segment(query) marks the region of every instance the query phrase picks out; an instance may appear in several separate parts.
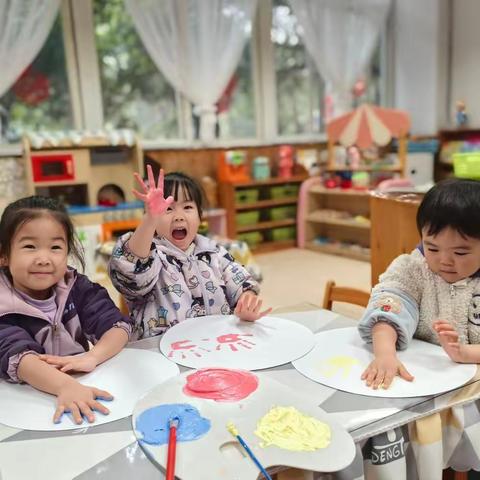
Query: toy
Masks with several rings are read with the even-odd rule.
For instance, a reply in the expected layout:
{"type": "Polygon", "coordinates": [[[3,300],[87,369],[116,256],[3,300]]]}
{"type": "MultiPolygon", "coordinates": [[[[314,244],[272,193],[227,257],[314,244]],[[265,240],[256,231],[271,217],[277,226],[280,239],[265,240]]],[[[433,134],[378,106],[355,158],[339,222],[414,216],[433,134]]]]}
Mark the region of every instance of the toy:
{"type": "Polygon", "coordinates": [[[218,170],[218,180],[229,183],[242,182],[248,182],[250,179],[247,168],[246,159],[246,154],[244,151],[236,150],[231,150],[227,151],[221,151],[220,156],[218,170]]]}
{"type": "Polygon", "coordinates": [[[254,159],[253,164],[253,178],[256,180],[262,180],[270,178],[271,175],[270,168],[269,158],[264,156],[259,156],[254,159]]]}
{"type": "Polygon", "coordinates": [[[293,147],[288,145],[280,146],[279,151],[278,176],[282,178],[289,178],[293,176],[294,157],[293,159],[294,154],[293,147]]]}
{"type": "Polygon", "coordinates": [[[468,122],[468,116],[466,112],[466,106],[464,101],[460,100],[459,99],[456,103],[456,110],[455,119],[457,127],[463,127],[467,126],[468,122]]]}

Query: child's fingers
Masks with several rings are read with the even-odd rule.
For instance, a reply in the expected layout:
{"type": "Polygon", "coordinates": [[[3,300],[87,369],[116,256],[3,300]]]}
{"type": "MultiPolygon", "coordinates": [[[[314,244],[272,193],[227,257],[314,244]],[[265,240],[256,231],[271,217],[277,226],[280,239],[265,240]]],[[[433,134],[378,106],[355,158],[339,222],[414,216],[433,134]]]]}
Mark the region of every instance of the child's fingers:
{"type": "Polygon", "coordinates": [[[73,403],[69,406],[68,410],[69,409],[72,415],[73,419],[76,424],[81,424],[83,420],[78,406],[74,403],[73,403]]]}
{"type": "Polygon", "coordinates": [[[145,202],[146,200],[146,195],[141,193],[134,189],[133,188],[132,192],[135,197],[139,200],[145,202]]]}
{"type": "Polygon", "coordinates": [[[73,364],[71,363],[69,363],[60,368],[60,372],[61,371],[65,373],[67,372],[75,369],[73,364]]]}
{"type": "Polygon", "coordinates": [[[447,339],[453,339],[458,340],[459,336],[458,332],[454,331],[442,331],[438,333],[440,334],[439,335],[443,337],[447,337],[447,339]]]}
{"type": "Polygon", "coordinates": [[[252,307],[253,313],[258,314],[259,311],[263,303],[261,299],[256,299],[255,303],[252,299],[252,307]]]}
{"type": "Polygon", "coordinates": [[[384,389],[388,389],[390,386],[395,376],[395,373],[390,371],[388,372],[387,372],[384,378],[383,384],[382,387],[384,389]]]}
{"type": "Polygon", "coordinates": [[[414,380],[414,376],[410,374],[403,364],[400,364],[398,369],[398,373],[400,377],[408,381],[412,381],[414,380]]]}
{"type": "Polygon", "coordinates": [[[162,190],[163,192],[164,182],[164,170],[162,169],[160,169],[160,172],[158,177],[157,188],[162,190]]]}
{"type": "Polygon", "coordinates": [[[83,402],[78,402],[78,406],[82,416],[86,417],[89,423],[93,423],[95,419],[95,416],[88,403],[81,401],[83,402]]]}
{"type": "Polygon", "coordinates": [[[167,206],[171,205],[174,201],[174,200],[173,196],[170,196],[165,199],[165,204],[166,202],[167,206]]]}
{"type": "Polygon", "coordinates": [[[92,401],[90,404],[91,409],[99,412],[105,415],[107,415],[110,413],[109,409],[99,402],[97,401],[92,401]]]}
{"type": "Polygon", "coordinates": [[[94,388],[92,388],[93,393],[96,399],[101,399],[110,401],[114,399],[113,395],[106,391],[100,389],[94,388]]]}
{"type": "Polygon", "coordinates": [[[368,372],[368,373],[366,377],[366,385],[370,387],[375,379],[377,374],[377,370],[373,368],[368,372]]]}
{"type": "Polygon", "coordinates": [[[54,423],[60,423],[60,420],[62,416],[65,411],[65,407],[62,405],[58,405],[54,413],[53,420],[54,423]]]}
{"type": "Polygon", "coordinates": [[[137,181],[142,188],[144,192],[144,193],[148,193],[148,189],[146,185],[140,175],[136,172],[135,171],[134,175],[137,181]]]}
{"type": "Polygon", "coordinates": [[[149,190],[153,190],[155,187],[155,181],[151,165],[147,165],[147,175],[149,187],[149,190]]]}
{"type": "Polygon", "coordinates": [[[258,314],[259,318],[261,318],[271,313],[273,309],[272,307],[269,308],[263,311],[258,314]]]}
{"type": "Polygon", "coordinates": [[[375,390],[379,388],[379,386],[383,384],[385,377],[386,372],[382,369],[378,370],[377,374],[374,380],[372,385],[375,390]]]}

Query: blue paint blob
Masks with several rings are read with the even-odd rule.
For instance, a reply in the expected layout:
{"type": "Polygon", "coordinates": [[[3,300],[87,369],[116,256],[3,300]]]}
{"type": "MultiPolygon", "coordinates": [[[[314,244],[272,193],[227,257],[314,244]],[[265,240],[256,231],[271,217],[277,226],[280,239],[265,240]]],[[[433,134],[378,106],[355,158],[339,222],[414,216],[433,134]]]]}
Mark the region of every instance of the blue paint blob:
{"type": "Polygon", "coordinates": [[[201,416],[199,410],[188,404],[164,404],[146,410],[139,415],[136,420],[136,430],[143,435],[142,441],[149,444],[158,445],[167,444],[169,436],[169,423],[172,418],[178,417],[179,421],[177,432],[177,442],[196,440],[206,434],[211,429],[211,421],[201,416]]]}

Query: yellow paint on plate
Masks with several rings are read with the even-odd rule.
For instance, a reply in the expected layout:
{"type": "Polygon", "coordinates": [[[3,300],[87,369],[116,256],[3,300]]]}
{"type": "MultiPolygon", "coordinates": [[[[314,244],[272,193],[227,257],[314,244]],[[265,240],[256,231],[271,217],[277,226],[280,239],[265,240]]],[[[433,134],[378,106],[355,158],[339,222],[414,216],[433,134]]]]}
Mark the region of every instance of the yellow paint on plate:
{"type": "Polygon", "coordinates": [[[262,439],[260,446],[265,447],[273,445],[283,449],[295,451],[312,451],[326,447],[330,444],[331,431],[329,425],[320,421],[313,417],[305,415],[293,407],[282,407],[278,406],[273,408],[258,422],[255,434],[262,439]]]}
{"type": "Polygon", "coordinates": [[[324,362],[322,362],[320,366],[320,370],[322,374],[329,378],[335,376],[340,373],[343,373],[343,378],[347,378],[350,374],[353,367],[359,363],[359,362],[356,358],[348,356],[336,356],[330,358],[324,362]]]}

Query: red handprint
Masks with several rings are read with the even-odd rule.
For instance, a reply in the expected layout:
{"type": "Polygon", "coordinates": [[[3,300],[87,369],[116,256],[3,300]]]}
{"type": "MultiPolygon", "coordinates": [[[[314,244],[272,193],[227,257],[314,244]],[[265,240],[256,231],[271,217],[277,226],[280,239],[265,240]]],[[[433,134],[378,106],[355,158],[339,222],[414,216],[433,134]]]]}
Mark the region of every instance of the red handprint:
{"type": "Polygon", "coordinates": [[[181,358],[184,359],[188,356],[184,353],[189,353],[193,354],[198,357],[203,357],[197,350],[202,350],[207,352],[211,351],[193,344],[190,340],[181,340],[174,342],[170,345],[171,350],[168,355],[169,358],[172,358],[174,354],[178,352],[181,354],[181,358]]]}
{"type": "Polygon", "coordinates": [[[238,351],[237,347],[242,347],[246,349],[251,349],[253,345],[257,345],[255,343],[245,339],[239,337],[252,336],[254,335],[250,334],[235,334],[231,333],[233,334],[228,334],[222,335],[216,338],[218,344],[215,350],[220,350],[224,345],[228,345],[232,351],[238,351]]]}

